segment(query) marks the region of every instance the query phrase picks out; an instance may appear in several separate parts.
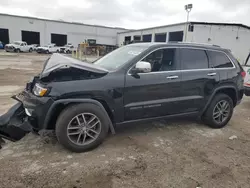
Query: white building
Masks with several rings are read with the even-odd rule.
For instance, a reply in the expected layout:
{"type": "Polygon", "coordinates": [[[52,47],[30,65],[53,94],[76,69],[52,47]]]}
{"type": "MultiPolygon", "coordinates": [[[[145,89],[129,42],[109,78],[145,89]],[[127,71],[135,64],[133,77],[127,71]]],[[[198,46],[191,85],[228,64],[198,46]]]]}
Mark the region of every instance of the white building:
{"type": "Polygon", "coordinates": [[[250,51],[250,27],[242,24],[222,23],[217,23],[195,22],[189,22],[188,24],[184,23],[163,26],[138,30],[125,31],[118,33],[118,44],[121,45],[129,41],[136,40],[140,40],[146,42],[163,42],[180,41],[200,43],[208,43],[218,45],[224,48],[230,49],[240,62],[243,63],[247,57],[250,51]],[[185,32],[187,28],[188,32],[185,32]]]}
{"type": "Polygon", "coordinates": [[[12,41],[25,41],[30,44],[36,44],[45,45],[51,43],[55,43],[58,45],[63,45],[67,43],[72,43],[75,47],[81,42],[83,42],[87,39],[95,39],[97,44],[110,45],[114,46],[118,44],[117,41],[117,33],[126,30],[122,28],[115,28],[96,25],[90,25],[79,23],[61,21],[44,19],[29,17],[17,16],[5,14],[0,14],[0,40],[6,44],[12,41]]]}
{"type": "Polygon", "coordinates": [[[0,40],[6,44],[12,41],[25,41],[29,44],[36,44],[45,45],[51,43],[55,43],[60,46],[70,42],[75,46],[87,39],[95,39],[97,44],[116,46],[116,45],[120,46],[133,40],[148,42],[163,42],[180,41],[202,43],[209,43],[218,45],[222,47],[230,49],[242,64],[243,63],[250,51],[250,27],[242,24],[224,23],[191,22],[163,26],[138,30],[128,30],[121,28],[103,26],[53,20],[4,14],[0,14],[0,40]]]}

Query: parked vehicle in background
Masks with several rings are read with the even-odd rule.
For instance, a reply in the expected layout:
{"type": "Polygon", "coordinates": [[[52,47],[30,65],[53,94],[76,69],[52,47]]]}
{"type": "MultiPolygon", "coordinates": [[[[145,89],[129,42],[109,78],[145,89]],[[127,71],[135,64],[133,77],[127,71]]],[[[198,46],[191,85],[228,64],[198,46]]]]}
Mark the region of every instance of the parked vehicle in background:
{"type": "Polygon", "coordinates": [[[72,53],[73,50],[74,52],[74,46],[70,43],[68,43],[68,44],[62,47],[60,47],[60,53],[68,53],[66,54],[72,53]]]}
{"type": "Polygon", "coordinates": [[[228,50],[217,46],[182,43],[138,43],[121,47],[90,64],[59,54],[53,54],[46,62],[42,72],[26,85],[26,89],[14,97],[19,103],[12,107],[9,112],[0,118],[0,136],[12,140],[17,140],[24,136],[29,130],[27,123],[37,132],[43,129],[54,129],[59,142],[68,149],[75,152],[83,152],[94,148],[101,144],[107,135],[108,131],[115,133],[114,126],[129,123],[168,118],[189,116],[200,117],[211,128],[222,128],[228,123],[232,116],[234,108],[242,99],[244,92],[244,71],[238,62],[228,50]],[[16,132],[21,132],[15,135],[12,131],[15,126],[16,132]]]}
{"type": "Polygon", "coordinates": [[[27,43],[22,41],[15,41],[15,42],[8,44],[5,45],[5,48],[6,52],[18,52],[16,53],[23,52],[31,52],[33,51],[32,47],[34,46],[30,45],[27,45],[27,43]]]}
{"type": "Polygon", "coordinates": [[[244,81],[244,85],[245,89],[244,92],[246,96],[250,96],[250,53],[249,53],[244,65],[243,68],[246,73],[245,79],[244,81]]]}
{"type": "Polygon", "coordinates": [[[40,48],[40,45],[38,44],[33,44],[31,45],[34,52],[35,51],[36,51],[39,46],[40,48]]]}
{"type": "Polygon", "coordinates": [[[4,49],[4,45],[0,40],[0,49],[4,49]]]}
{"type": "Polygon", "coordinates": [[[36,53],[47,53],[45,54],[54,53],[59,53],[60,51],[60,47],[58,47],[54,44],[50,44],[45,46],[39,47],[38,47],[36,51],[38,52],[36,53]]]}

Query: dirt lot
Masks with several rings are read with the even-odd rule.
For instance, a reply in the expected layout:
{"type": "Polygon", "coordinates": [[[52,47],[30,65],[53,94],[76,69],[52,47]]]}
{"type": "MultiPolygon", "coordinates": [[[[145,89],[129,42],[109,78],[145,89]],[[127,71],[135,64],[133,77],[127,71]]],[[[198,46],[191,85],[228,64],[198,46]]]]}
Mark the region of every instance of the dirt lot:
{"type": "MultiPolygon", "coordinates": [[[[139,124],[119,127],[115,136],[110,135],[100,147],[88,153],[76,154],[67,151],[59,145],[54,136],[46,136],[40,137],[30,134],[17,143],[8,142],[0,151],[0,187],[6,188],[39,187],[46,187],[93,188],[98,187],[105,188],[116,187],[123,188],[140,187],[144,188],[159,187],[193,188],[200,187],[204,188],[219,187],[231,188],[242,187],[248,188],[250,184],[250,116],[249,112],[250,106],[250,98],[245,97],[241,105],[236,108],[232,119],[226,128],[219,130],[213,130],[192,120],[162,121],[145,124],[139,124]]],[[[5,111],[15,102],[9,97],[22,89],[24,85],[31,77],[39,72],[46,57],[41,55],[22,54],[18,56],[12,54],[7,56],[0,52],[0,114],[5,111]]]]}

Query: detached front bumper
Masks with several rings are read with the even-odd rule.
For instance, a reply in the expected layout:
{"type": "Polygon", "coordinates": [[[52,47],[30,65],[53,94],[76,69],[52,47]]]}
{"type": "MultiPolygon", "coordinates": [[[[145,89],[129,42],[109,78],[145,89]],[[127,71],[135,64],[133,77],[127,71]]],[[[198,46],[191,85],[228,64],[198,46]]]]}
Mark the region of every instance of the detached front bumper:
{"type": "Polygon", "coordinates": [[[22,102],[23,106],[25,112],[28,117],[28,120],[31,125],[33,129],[38,131],[44,129],[46,129],[46,127],[44,127],[44,123],[49,109],[53,103],[55,101],[50,97],[38,97],[34,95],[33,94],[33,93],[26,91],[24,91],[14,97],[19,101],[22,102]]]}
{"type": "Polygon", "coordinates": [[[8,112],[1,116],[0,117],[0,137],[7,139],[11,141],[17,141],[24,137],[25,135],[33,130],[38,131],[45,128],[44,123],[48,110],[53,102],[53,100],[49,97],[37,97],[28,91],[24,91],[13,97],[18,103],[11,107],[8,112]]]}
{"type": "Polygon", "coordinates": [[[21,102],[18,102],[18,103],[11,107],[7,113],[3,114],[0,118],[0,137],[13,141],[17,141],[24,137],[24,136],[32,130],[24,110],[23,106],[21,102]]]}

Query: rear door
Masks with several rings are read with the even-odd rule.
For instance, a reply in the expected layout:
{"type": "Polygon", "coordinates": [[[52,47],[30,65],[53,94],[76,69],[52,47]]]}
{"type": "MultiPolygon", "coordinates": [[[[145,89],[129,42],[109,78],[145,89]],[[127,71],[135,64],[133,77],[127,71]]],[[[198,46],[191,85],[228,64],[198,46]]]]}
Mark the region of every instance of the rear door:
{"type": "Polygon", "coordinates": [[[181,101],[180,109],[182,113],[194,112],[199,111],[203,108],[206,102],[214,89],[216,85],[219,81],[219,75],[214,68],[210,68],[208,56],[206,50],[202,49],[188,48],[180,48],[181,68],[182,75],[181,90],[181,101]]]}

